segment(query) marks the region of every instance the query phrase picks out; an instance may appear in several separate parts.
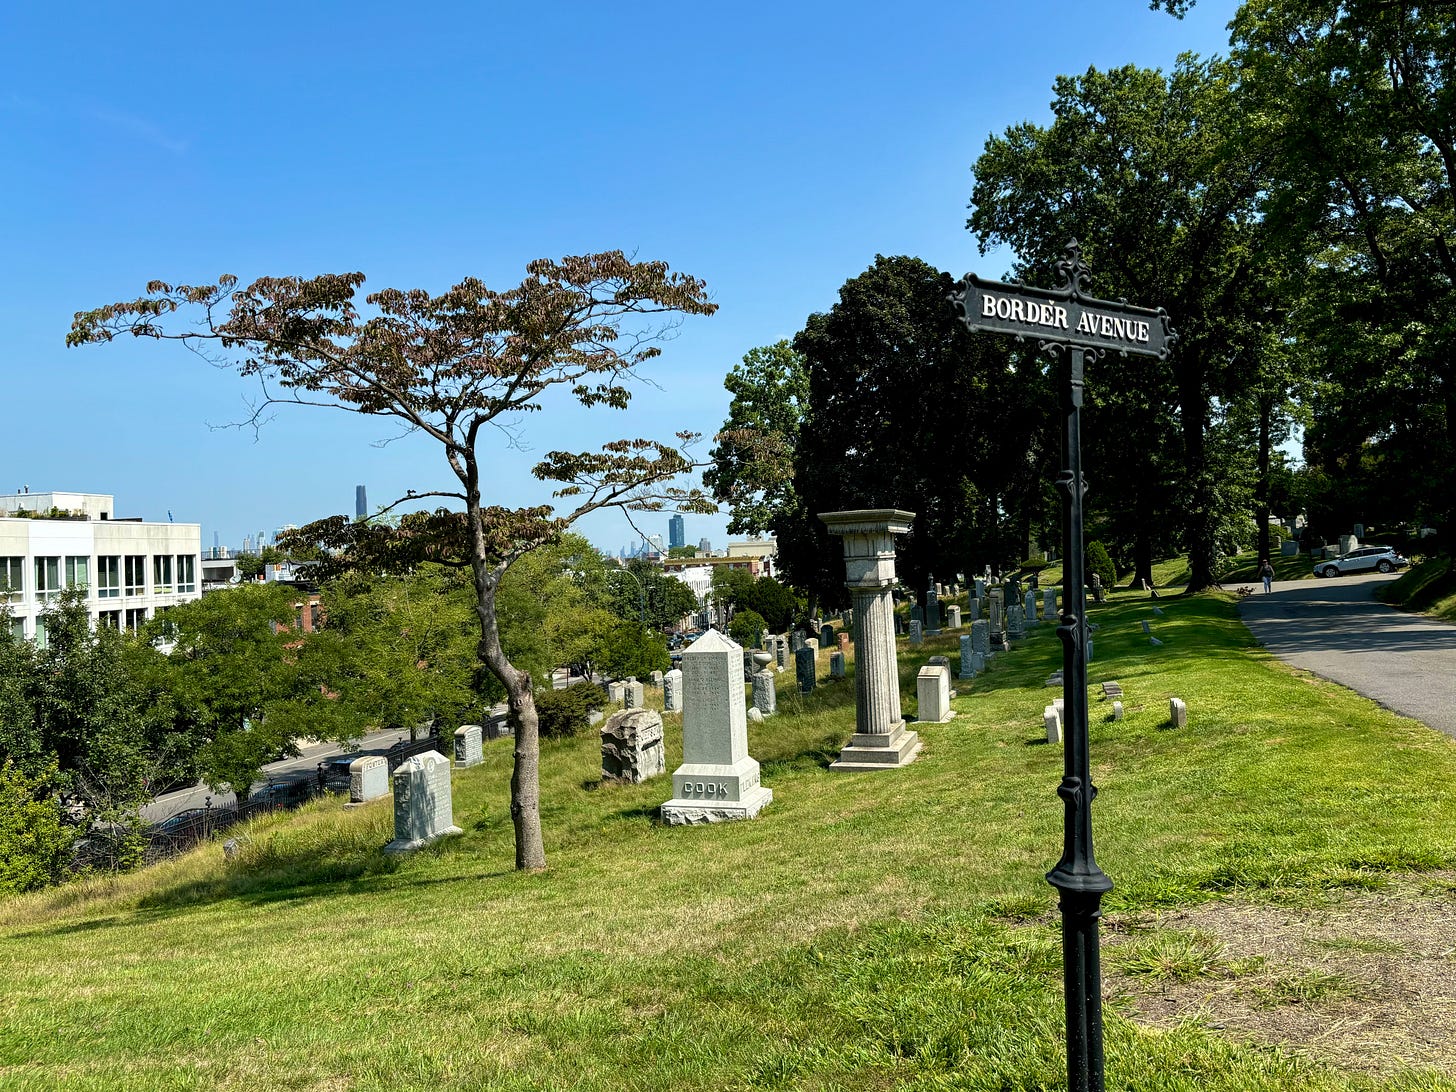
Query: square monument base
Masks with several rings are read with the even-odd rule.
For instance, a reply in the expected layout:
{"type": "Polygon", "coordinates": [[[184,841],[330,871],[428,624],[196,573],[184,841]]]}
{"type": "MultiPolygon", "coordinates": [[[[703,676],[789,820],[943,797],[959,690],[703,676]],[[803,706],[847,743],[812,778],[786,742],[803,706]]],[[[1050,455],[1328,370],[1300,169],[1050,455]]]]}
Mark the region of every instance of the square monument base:
{"type": "Polygon", "coordinates": [[[699,799],[676,798],[661,805],[661,816],[666,825],[696,825],[755,818],[766,805],[772,802],[774,792],[766,787],[760,786],[745,795],[743,800],[709,802],[699,799]]]}
{"type": "Polygon", "coordinates": [[[424,847],[445,836],[463,833],[461,828],[452,825],[427,837],[413,840],[393,840],[384,847],[383,852],[391,855],[411,852],[424,847]]]}
{"type": "Polygon", "coordinates": [[[753,818],[773,799],[773,791],[761,785],[757,760],[746,757],[735,764],[727,765],[696,763],[685,763],[673,774],[674,798],[661,805],[661,818],[669,825],[692,825],[753,818]]]}
{"type": "Polygon", "coordinates": [[[856,733],[842,750],[838,760],[830,765],[830,770],[845,771],[878,770],[898,768],[913,763],[922,746],[915,731],[907,731],[902,720],[887,733],[856,733]]]}

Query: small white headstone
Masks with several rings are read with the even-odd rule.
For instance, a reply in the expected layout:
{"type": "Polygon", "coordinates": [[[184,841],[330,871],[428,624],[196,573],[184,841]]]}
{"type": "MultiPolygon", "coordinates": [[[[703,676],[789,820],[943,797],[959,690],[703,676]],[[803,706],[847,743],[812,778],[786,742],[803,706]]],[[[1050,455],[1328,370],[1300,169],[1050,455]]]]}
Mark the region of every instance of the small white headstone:
{"type": "Polygon", "coordinates": [[[923,629],[922,622],[918,619],[912,618],[909,623],[909,642],[911,646],[921,646],[923,639],[923,629]]]}
{"type": "Polygon", "coordinates": [[[664,675],[660,670],[653,670],[650,675],[651,685],[658,689],[662,688],[664,675]]]}
{"type": "Polygon", "coordinates": [[[950,705],[950,674],[948,666],[936,664],[922,667],[917,677],[918,718],[921,723],[943,723],[956,716],[950,705]]]}
{"type": "Polygon", "coordinates": [[[1054,706],[1045,706],[1044,711],[1044,726],[1049,744],[1062,744],[1062,719],[1059,710],[1054,706]]]}
{"type": "Polygon", "coordinates": [[[626,708],[642,708],[645,703],[644,685],[638,680],[631,680],[626,683],[624,697],[624,703],[626,708]]]}
{"type": "Polygon", "coordinates": [[[761,718],[775,714],[776,710],[776,684],[774,671],[766,666],[755,672],[752,677],[752,690],[753,708],[757,710],[761,718]]]}
{"type": "Polygon", "coordinates": [[[1187,726],[1187,708],[1185,703],[1181,698],[1173,697],[1170,701],[1170,720],[1174,728],[1182,728],[1187,726]]]}
{"type": "Polygon", "coordinates": [[[960,628],[961,624],[961,608],[957,605],[952,605],[947,608],[947,628],[954,629],[960,628]]]}
{"type": "Polygon", "coordinates": [[[457,767],[467,768],[483,763],[483,728],[479,725],[463,725],[454,732],[454,756],[457,767]]]}
{"type": "Polygon", "coordinates": [[[1123,703],[1119,700],[1114,700],[1112,707],[1113,708],[1112,717],[1113,721],[1119,721],[1123,719],[1124,713],[1123,703]]]}
{"type": "Polygon", "coordinates": [[[378,754],[355,759],[350,765],[350,803],[362,803],[386,795],[389,790],[389,777],[387,760],[378,754]]]}
{"type": "Polygon", "coordinates": [[[623,703],[626,691],[626,686],[624,682],[620,681],[613,681],[608,683],[608,695],[611,703],[619,705],[623,703]]]}
{"type": "Polygon", "coordinates": [[[398,767],[393,776],[395,803],[395,838],[384,847],[386,853],[401,853],[415,850],[447,834],[461,833],[460,827],[454,825],[449,760],[437,752],[430,751],[407,760],[398,767]]]}
{"type": "Polygon", "coordinates": [[[681,713],[683,709],[682,671],[675,668],[664,674],[664,710],[668,712],[676,712],[681,713]]]}
{"type": "Polygon", "coordinates": [[[844,678],[846,674],[845,657],[843,651],[834,651],[830,657],[830,678],[844,678]]]}

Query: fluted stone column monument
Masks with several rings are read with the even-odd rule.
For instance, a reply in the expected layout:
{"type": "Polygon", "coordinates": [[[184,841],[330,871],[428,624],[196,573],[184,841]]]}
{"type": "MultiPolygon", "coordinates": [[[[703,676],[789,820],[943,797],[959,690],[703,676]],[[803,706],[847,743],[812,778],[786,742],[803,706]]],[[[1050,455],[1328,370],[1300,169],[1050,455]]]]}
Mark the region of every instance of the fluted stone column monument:
{"type": "Polygon", "coordinates": [[[891,508],[821,513],[819,517],[832,533],[842,538],[846,568],[846,584],[852,597],[856,676],[856,732],[831,769],[843,771],[890,769],[905,765],[915,759],[921,746],[916,732],[906,730],[901,710],[891,589],[895,582],[895,534],[909,532],[915,514],[891,508]]]}

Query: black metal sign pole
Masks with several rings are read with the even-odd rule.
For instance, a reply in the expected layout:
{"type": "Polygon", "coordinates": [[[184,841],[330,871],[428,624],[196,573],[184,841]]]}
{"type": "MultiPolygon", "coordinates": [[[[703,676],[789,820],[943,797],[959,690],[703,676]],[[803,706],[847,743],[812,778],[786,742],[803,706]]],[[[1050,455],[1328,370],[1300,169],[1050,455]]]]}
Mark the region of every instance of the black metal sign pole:
{"type": "Polygon", "coordinates": [[[1057,634],[1063,643],[1064,775],[1057,791],[1064,803],[1064,845],[1061,859],[1045,878],[1059,891],[1062,917],[1067,1041],[1068,1085],[1071,1092],[1104,1092],[1099,935],[1101,897],[1114,886],[1094,860],[1090,805],[1097,794],[1091,779],[1087,689],[1087,647],[1083,502],[1085,493],[1080,446],[1080,412],[1084,397],[1084,364],[1110,351],[1165,360],[1176,337],[1165,312],[1084,295],[1090,276],[1075,239],[1057,268],[1063,284],[1054,289],[987,281],[968,273],[950,296],[969,330],[1008,333],[1021,340],[1032,339],[1066,368],[1060,401],[1064,418],[1063,467],[1056,484],[1062,494],[1064,522],[1063,612],[1057,634]]]}
{"type": "Polygon", "coordinates": [[[1064,803],[1064,846],[1061,859],[1046,878],[1059,891],[1062,920],[1067,1049],[1068,1087],[1073,1092],[1102,1092],[1104,1086],[1099,938],[1098,927],[1102,895],[1114,886],[1094,860],[1090,805],[1096,794],[1090,775],[1086,654],[1085,559],[1083,540],[1083,500],[1086,489],[1081,467],[1080,430],[1085,348],[1072,345],[1065,353],[1067,380],[1061,387],[1061,408],[1064,416],[1063,469],[1055,484],[1062,495],[1064,523],[1063,611],[1058,632],[1064,651],[1063,677],[1065,722],[1064,775],[1057,791],[1064,803]]]}

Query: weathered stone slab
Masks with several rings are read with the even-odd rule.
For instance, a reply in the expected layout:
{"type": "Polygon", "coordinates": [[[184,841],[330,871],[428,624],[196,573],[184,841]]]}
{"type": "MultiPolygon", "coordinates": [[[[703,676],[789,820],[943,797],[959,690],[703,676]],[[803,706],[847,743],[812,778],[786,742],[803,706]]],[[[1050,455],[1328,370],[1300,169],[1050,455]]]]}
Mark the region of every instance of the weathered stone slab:
{"type": "Polygon", "coordinates": [[[816,683],[816,662],[815,651],[807,646],[798,650],[795,654],[796,680],[799,693],[804,694],[813,693],[816,683]]]}
{"type": "Polygon", "coordinates": [[[662,688],[663,684],[664,674],[659,670],[655,670],[650,673],[651,685],[658,689],[662,688]]]}
{"type": "Polygon", "coordinates": [[[957,605],[952,605],[947,608],[947,619],[946,626],[950,629],[959,629],[961,626],[961,608],[957,605]]]}
{"type": "Polygon", "coordinates": [[[666,773],[662,718],[655,710],[631,708],[614,713],[600,729],[601,744],[602,780],[637,783],[666,773]]]}
{"type": "Polygon", "coordinates": [[[608,695],[611,703],[619,705],[623,703],[626,692],[626,684],[621,681],[612,681],[608,683],[608,695]]]}
{"type": "Polygon", "coordinates": [[[923,642],[922,622],[918,619],[912,618],[909,624],[909,642],[911,646],[920,646],[923,642]]]}
{"type": "Polygon", "coordinates": [[[844,653],[840,651],[834,651],[830,657],[830,674],[831,678],[843,679],[846,675],[846,659],[844,653]]]}
{"type": "Polygon", "coordinates": [[[1046,706],[1044,710],[1044,725],[1048,744],[1061,744],[1063,740],[1063,732],[1062,717],[1060,712],[1055,706],[1046,706]]]}
{"type": "Polygon", "coordinates": [[[412,851],[449,834],[461,833],[460,827],[454,825],[449,760],[437,752],[431,751],[407,759],[393,774],[395,831],[395,838],[383,848],[386,853],[394,854],[412,851]]]}
{"type": "Polygon", "coordinates": [[[974,678],[976,673],[973,663],[973,646],[971,634],[960,636],[959,643],[959,669],[958,678],[962,680],[969,680],[974,678]]]}
{"type": "Polygon", "coordinates": [[[776,693],[775,672],[766,666],[755,672],[752,678],[752,691],[753,707],[757,709],[762,716],[772,716],[776,711],[776,693]]]}
{"type": "Polygon", "coordinates": [[[624,695],[624,703],[627,708],[642,708],[645,703],[645,695],[643,683],[634,679],[626,683],[624,695]]]}
{"type": "Polygon", "coordinates": [[[1043,603],[1042,617],[1044,621],[1051,622],[1059,620],[1056,589],[1050,587],[1042,589],[1043,603]]]}
{"type": "Polygon", "coordinates": [[[678,669],[672,669],[664,675],[664,710],[668,712],[676,712],[681,713],[683,709],[683,680],[682,671],[678,669]]]}
{"type": "Polygon", "coordinates": [[[1187,710],[1186,703],[1180,698],[1174,697],[1169,700],[1170,713],[1169,717],[1173,728],[1183,728],[1187,726],[1187,710]]]}
{"type": "Polygon", "coordinates": [[[836,642],[835,631],[832,626],[825,624],[819,629],[819,648],[824,649],[831,648],[836,642]]]}
{"type": "Polygon", "coordinates": [[[483,763],[483,728],[479,725],[463,725],[454,732],[454,758],[457,767],[467,768],[483,763]]]}
{"type": "Polygon", "coordinates": [[[350,763],[350,803],[363,803],[386,795],[389,791],[389,777],[387,758],[382,755],[361,756],[350,763]]]}
{"type": "Polygon", "coordinates": [[[1112,718],[1114,722],[1122,720],[1124,716],[1124,707],[1122,701],[1119,700],[1112,703],[1112,718]]]}
{"type": "Polygon", "coordinates": [[[941,664],[928,664],[917,673],[918,720],[924,723],[943,723],[953,718],[955,714],[951,707],[950,684],[950,674],[948,666],[941,664]]]}

